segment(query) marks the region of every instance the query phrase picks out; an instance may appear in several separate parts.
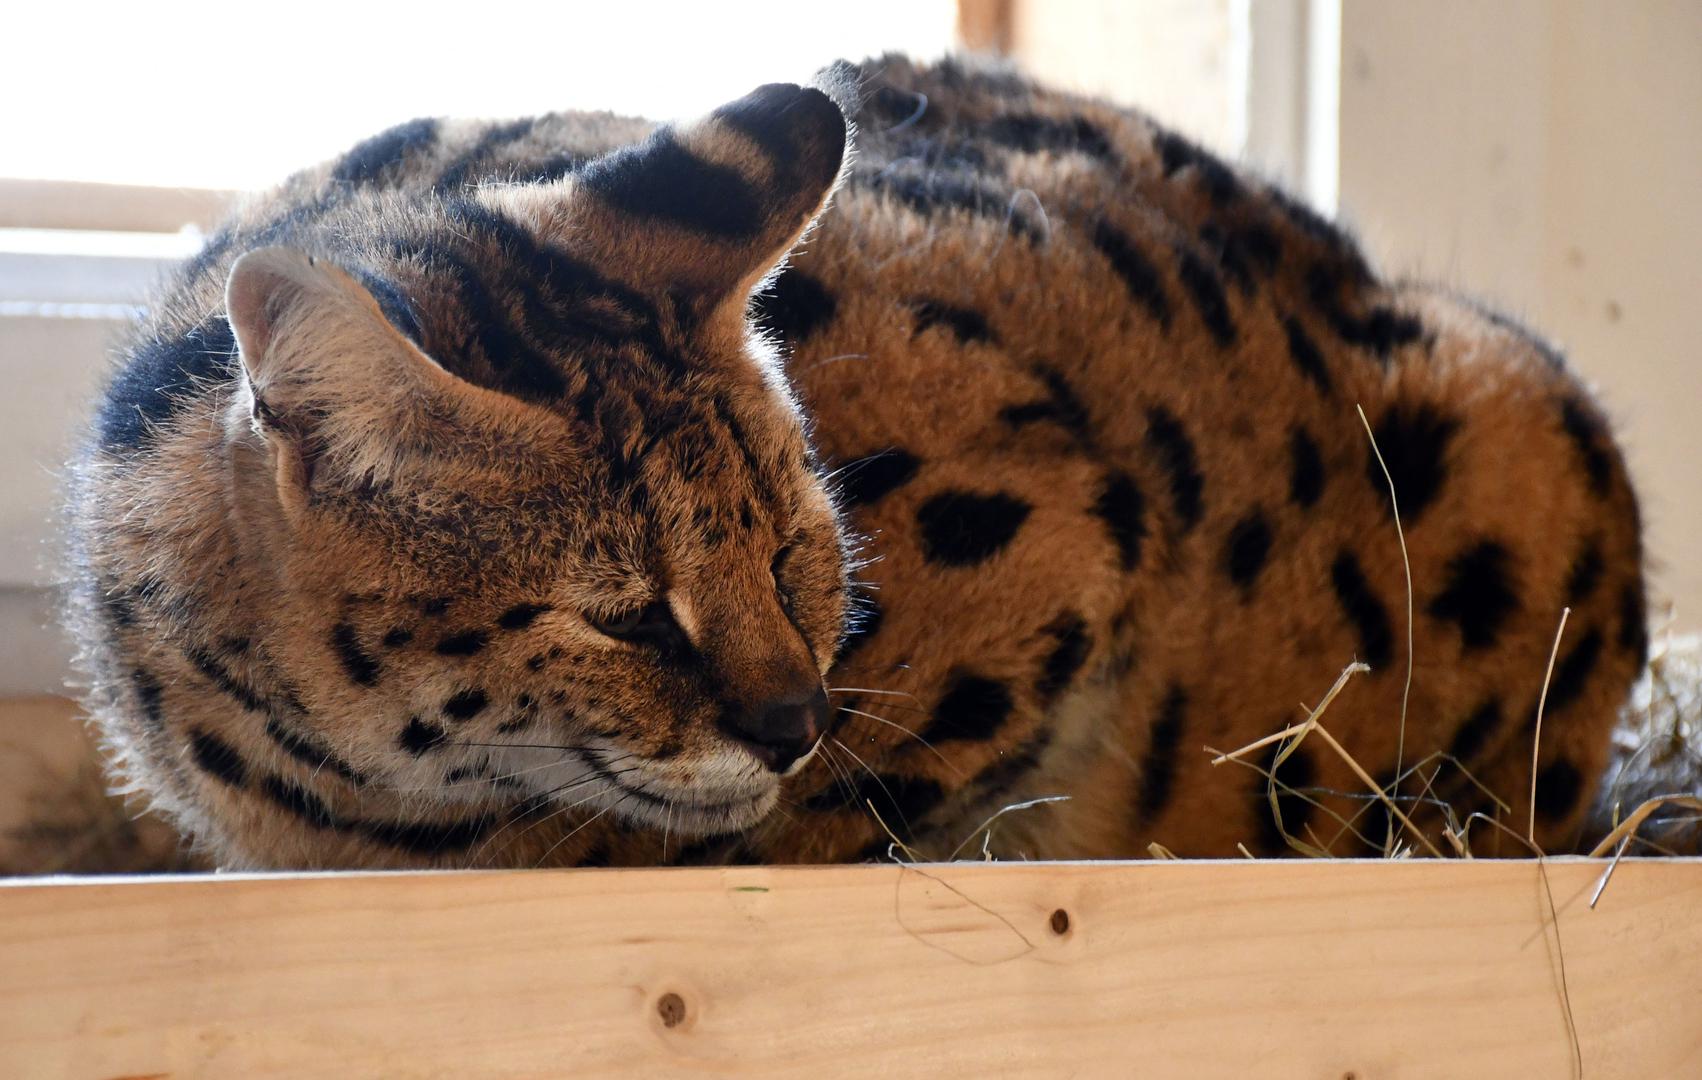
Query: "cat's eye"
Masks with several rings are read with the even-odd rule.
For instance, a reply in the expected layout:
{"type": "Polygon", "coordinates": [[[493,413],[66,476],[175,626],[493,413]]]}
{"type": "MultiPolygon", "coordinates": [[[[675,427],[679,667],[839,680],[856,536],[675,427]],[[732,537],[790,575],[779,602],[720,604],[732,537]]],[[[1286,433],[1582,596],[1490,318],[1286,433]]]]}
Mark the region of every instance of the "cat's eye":
{"type": "Polygon", "coordinates": [[[669,638],[678,633],[678,628],[667,602],[658,600],[645,605],[624,610],[610,616],[588,611],[584,614],[588,622],[601,633],[620,640],[658,641],[669,638]]]}
{"type": "Polygon", "coordinates": [[[771,564],[771,574],[777,594],[784,608],[790,613],[795,603],[793,595],[784,580],[783,573],[785,564],[794,550],[792,545],[786,545],[777,552],[771,564]]]}

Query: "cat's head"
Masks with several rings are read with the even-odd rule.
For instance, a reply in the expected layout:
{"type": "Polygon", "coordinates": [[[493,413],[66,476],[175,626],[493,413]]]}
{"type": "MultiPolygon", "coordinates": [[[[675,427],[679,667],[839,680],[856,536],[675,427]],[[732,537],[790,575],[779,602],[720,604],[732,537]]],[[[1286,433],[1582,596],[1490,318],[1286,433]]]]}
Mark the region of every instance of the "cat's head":
{"type": "Polygon", "coordinates": [[[272,633],[322,730],[344,755],[399,788],[452,798],[472,787],[549,798],[692,834],[749,826],[773,808],[782,775],[799,767],[831,722],[823,681],[848,618],[848,544],[772,345],[750,327],[746,305],[822,210],[841,173],[850,137],[844,109],[820,89],[771,84],[693,124],[665,128],[556,182],[375,198],[345,213],[321,250],[273,246],[245,253],[230,270],[226,298],[244,376],[228,419],[246,536],[262,547],[281,600],[272,633]]]}

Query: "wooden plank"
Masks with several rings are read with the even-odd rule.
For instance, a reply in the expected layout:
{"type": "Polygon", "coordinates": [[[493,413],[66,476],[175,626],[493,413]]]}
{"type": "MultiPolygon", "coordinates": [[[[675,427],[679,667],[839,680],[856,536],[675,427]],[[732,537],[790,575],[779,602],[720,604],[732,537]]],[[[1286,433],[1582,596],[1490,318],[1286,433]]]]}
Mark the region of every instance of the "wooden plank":
{"type": "Polygon", "coordinates": [[[1564,997],[1544,881],[1535,862],[1010,864],[193,878],[0,886],[0,1059],[9,1075],[421,1076],[886,1074],[940,1076],[1567,1076],[1574,1063],[1563,1001],[1568,996],[1589,1077],[1702,1076],[1702,861],[1622,862],[1595,911],[1587,903],[1604,864],[1571,859],[1547,863],[1565,966],[1564,997]]]}
{"type": "Polygon", "coordinates": [[[157,232],[175,232],[189,225],[209,230],[228,214],[235,198],[233,192],[192,188],[171,188],[72,181],[0,179],[0,228],[39,228],[157,232]]]}

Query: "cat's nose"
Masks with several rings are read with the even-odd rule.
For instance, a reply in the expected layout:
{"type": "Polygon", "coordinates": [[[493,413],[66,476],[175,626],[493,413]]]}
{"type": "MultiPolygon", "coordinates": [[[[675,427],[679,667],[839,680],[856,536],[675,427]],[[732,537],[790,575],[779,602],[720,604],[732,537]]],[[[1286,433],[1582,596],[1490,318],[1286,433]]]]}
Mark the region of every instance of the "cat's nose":
{"type": "Polygon", "coordinates": [[[820,684],[816,683],[806,689],[800,689],[743,710],[729,710],[723,715],[722,729],[774,773],[784,773],[800,758],[809,753],[826,729],[830,711],[828,700],[820,684]]]}

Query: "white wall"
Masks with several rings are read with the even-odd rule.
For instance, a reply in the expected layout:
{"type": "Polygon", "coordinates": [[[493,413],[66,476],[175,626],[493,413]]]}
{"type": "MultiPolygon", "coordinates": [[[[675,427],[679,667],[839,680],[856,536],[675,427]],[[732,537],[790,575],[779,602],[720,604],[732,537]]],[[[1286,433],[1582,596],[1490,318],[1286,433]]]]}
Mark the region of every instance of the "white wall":
{"type": "Polygon", "coordinates": [[[1702,5],[1691,0],[1427,0],[1348,0],[1343,4],[1339,143],[1341,208],[1385,268],[1452,280],[1521,315],[1564,345],[1575,368],[1598,385],[1628,450],[1649,525],[1656,592],[1674,603],[1679,627],[1702,629],[1702,303],[1702,5]]]}

